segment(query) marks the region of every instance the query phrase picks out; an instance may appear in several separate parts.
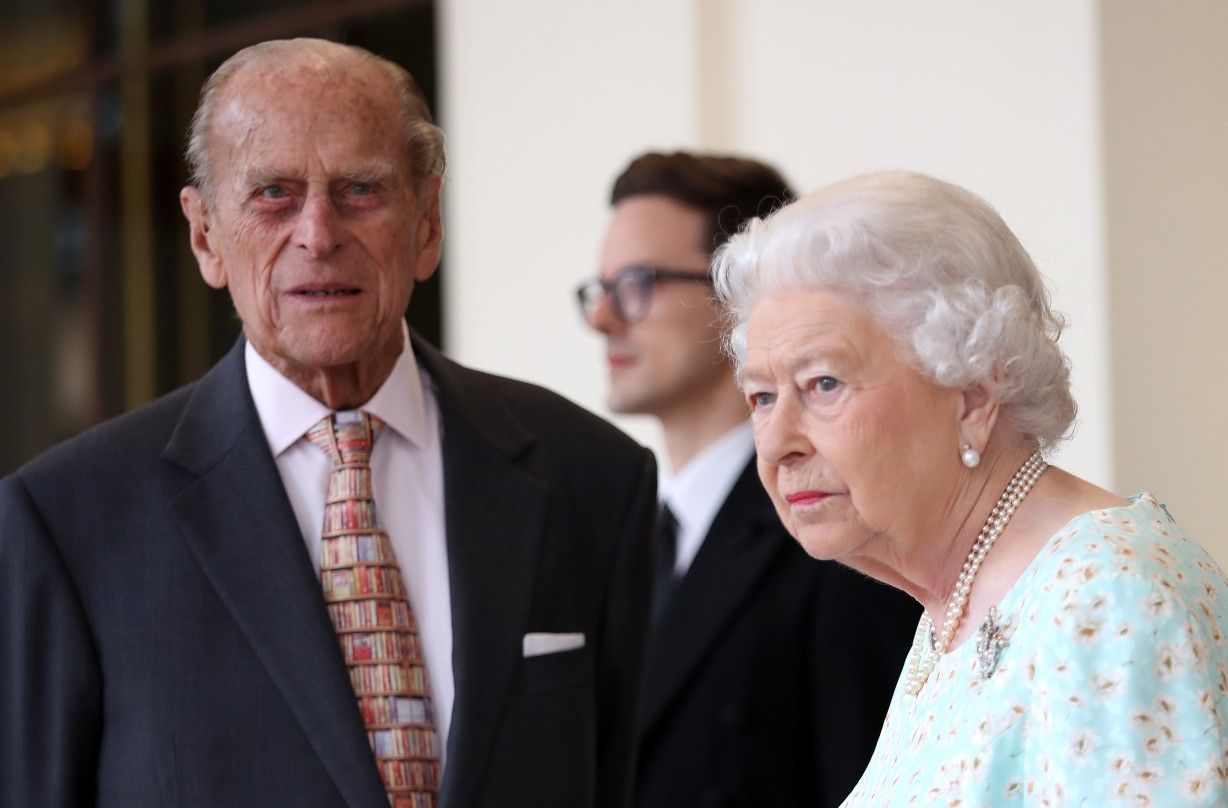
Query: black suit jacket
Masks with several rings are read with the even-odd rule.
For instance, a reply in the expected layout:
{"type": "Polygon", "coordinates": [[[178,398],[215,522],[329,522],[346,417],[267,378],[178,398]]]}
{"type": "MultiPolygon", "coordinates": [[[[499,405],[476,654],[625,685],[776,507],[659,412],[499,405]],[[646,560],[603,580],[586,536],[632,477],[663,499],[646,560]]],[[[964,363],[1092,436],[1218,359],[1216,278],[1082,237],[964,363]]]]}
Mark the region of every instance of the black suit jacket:
{"type": "MultiPolygon", "coordinates": [[[[268,806],[386,808],[387,802],[317,580],[247,389],[241,343],[202,380],[56,448],[0,482],[0,805],[17,807],[83,805],[173,808],[268,806]]],[[[437,384],[441,418],[456,695],[441,793],[443,807],[617,805],[626,802],[634,759],[634,721],[649,596],[649,528],[655,506],[655,471],[650,454],[601,421],[540,388],[463,369],[417,341],[415,352],[437,384]],[[584,632],[588,643],[580,650],[523,659],[522,636],[537,632],[584,632]]]]}
{"type": "Polygon", "coordinates": [[[672,593],[649,644],[636,805],[642,808],[681,808],[685,806],[821,807],[838,805],[856,783],[870,757],[920,614],[919,605],[902,593],[833,562],[818,562],[805,554],[780,523],[752,463],[743,472],[716,517],[691,567],[672,593]]]}

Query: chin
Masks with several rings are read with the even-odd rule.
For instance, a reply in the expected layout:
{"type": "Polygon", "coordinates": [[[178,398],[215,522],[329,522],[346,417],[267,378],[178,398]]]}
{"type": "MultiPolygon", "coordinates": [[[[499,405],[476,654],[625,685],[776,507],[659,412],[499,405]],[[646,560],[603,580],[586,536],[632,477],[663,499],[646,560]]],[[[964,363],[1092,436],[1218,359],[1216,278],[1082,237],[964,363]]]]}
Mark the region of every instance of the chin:
{"type": "Polygon", "coordinates": [[[317,338],[294,346],[286,351],[286,355],[297,365],[307,370],[319,370],[363,363],[370,360],[374,354],[367,343],[358,343],[351,339],[331,339],[317,338]]]}
{"type": "Polygon", "coordinates": [[[610,411],[619,414],[628,415],[645,414],[647,404],[646,397],[631,391],[623,391],[611,390],[607,398],[607,406],[610,411]]]}
{"type": "Polygon", "coordinates": [[[804,527],[799,531],[791,530],[790,532],[801,547],[807,554],[816,559],[826,561],[836,560],[847,554],[848,548],[840,541],[840,537],[827,530],[815,530],[804,527]]]}
{"type": "Polygon", "coordinates": [[[370,332],[370,323],[364,324],[366,328],[350,323],[330,323],[326,322],[298,328],[285,336],[283,344],[287,347],[286,351],[297,363],[308,367],[323,368],[371,361],[379,351],[379,342],[376,335],[370,332]]]}

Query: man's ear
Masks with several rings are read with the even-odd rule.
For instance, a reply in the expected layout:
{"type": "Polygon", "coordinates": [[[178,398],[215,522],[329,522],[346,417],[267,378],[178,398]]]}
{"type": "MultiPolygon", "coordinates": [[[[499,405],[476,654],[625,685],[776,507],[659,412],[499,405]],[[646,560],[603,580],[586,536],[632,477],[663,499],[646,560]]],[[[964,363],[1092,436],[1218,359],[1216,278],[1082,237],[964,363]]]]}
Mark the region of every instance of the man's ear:
{"type": "Polygon", "coordinates": [[[227,284],[227,278],[223,262],[210,241],[211,222],[204,200],[198,188],[189,185],[182,189],[179,197],[182,210],[189,225],[189,241],[203,279],[210,286],[217,289],[224,288],[227,284]]]}
{"type": "MultiPolygon", "coordinates": [[[[985,383],[979,383],[962,391],[959,403],[959,434],[961,441],[979,452],[984,452],[1000,411],[1000,404],[993,389],[985,383]]],[[[957,452],[962,447],[954,447],[957,452]]]]}
{"type": "Polygon", "coordinates": [[[418,206],[419,216],[416,222],[414,235],[416,251],[414,270],[414,277],[417,282],[425,281],[433,275],[439,263],[443,234],[440,198],[441,194],[442,176],[434,175],[425,179],[420,185],[418,193],[418,206]]]}

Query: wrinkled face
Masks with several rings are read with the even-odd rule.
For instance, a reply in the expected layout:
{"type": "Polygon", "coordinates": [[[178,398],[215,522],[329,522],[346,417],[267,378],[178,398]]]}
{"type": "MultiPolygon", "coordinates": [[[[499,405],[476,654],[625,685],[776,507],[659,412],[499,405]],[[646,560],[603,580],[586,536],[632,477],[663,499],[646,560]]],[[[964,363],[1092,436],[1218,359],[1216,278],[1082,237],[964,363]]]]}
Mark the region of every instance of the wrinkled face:
{"type": "MultiPolygon", "coordinates": [[[[664,416],[710,394],[715,386],[732,386],[732,372],[721,351],[718,311],[711,286],[701,283],[663,281],[654,285],[650,307],[642,320],[629,326],[614,314],[608,300],[598,307],[590,323],[606,337],[609,387],[608,406],[615,412],[664,416]]],[[[600,276],[607,281],[626,266],[643,265],[693,272],[697,278],[707,274],[710,257],[702,242],[707,230],[704,214],[661,195],[646,195],[626,198],[614,207],[601,254],[600,276]]]]}
{"type": "Polygon", "coordinates": [[[401,351],[401,323],[415,281],[429,277],[437,264],[440,237],[437,178],[416,186],[410,173],[398,108],[386,79],[369,69],[323,70],[254,65],[242,69],[224,88],[209,141],[216,198],[204,201],[188,187],[180,197],[192,226],[192,245],[207,283],[228,288],[248,339],[267,360],[284,371],[310,372],[363,364],[401,351]]]}
{"type": "Polygon", "coordinates": [[[812,557],[840,560],[858,569],[888,562],[938,531],[956,484],[960,392],[936,386],[899,358],[896,345],[863,308],[836,293],[815,288],[796,288],[766,295],[755,304],[748,319],[744,392],[751,406],[760,475],[785,526],[812,557]]]}

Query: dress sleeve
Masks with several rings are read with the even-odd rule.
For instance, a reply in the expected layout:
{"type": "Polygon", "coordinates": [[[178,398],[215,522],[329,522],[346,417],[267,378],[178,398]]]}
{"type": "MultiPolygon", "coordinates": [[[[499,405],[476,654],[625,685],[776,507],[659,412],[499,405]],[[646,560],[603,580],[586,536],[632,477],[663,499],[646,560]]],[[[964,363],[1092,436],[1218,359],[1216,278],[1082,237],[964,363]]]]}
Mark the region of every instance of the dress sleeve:
{"type": "Polygon", "coordinates": [[[1111,532],[1091,540],[1093,552],[1063,566],[1027,630],[1050,634],[1053,641],[1037,643],[1033,713],[1024,738],[1030,783],[1041,783],[1059,805],[1228,805],[1227,771],[1228,659],[1223,632],[1228,593],[1222,574],[1197,546],[1185,541],[1140,542],[1129,533],[1140,526],[1123,523],[1118,536],[1111,532]]]}

